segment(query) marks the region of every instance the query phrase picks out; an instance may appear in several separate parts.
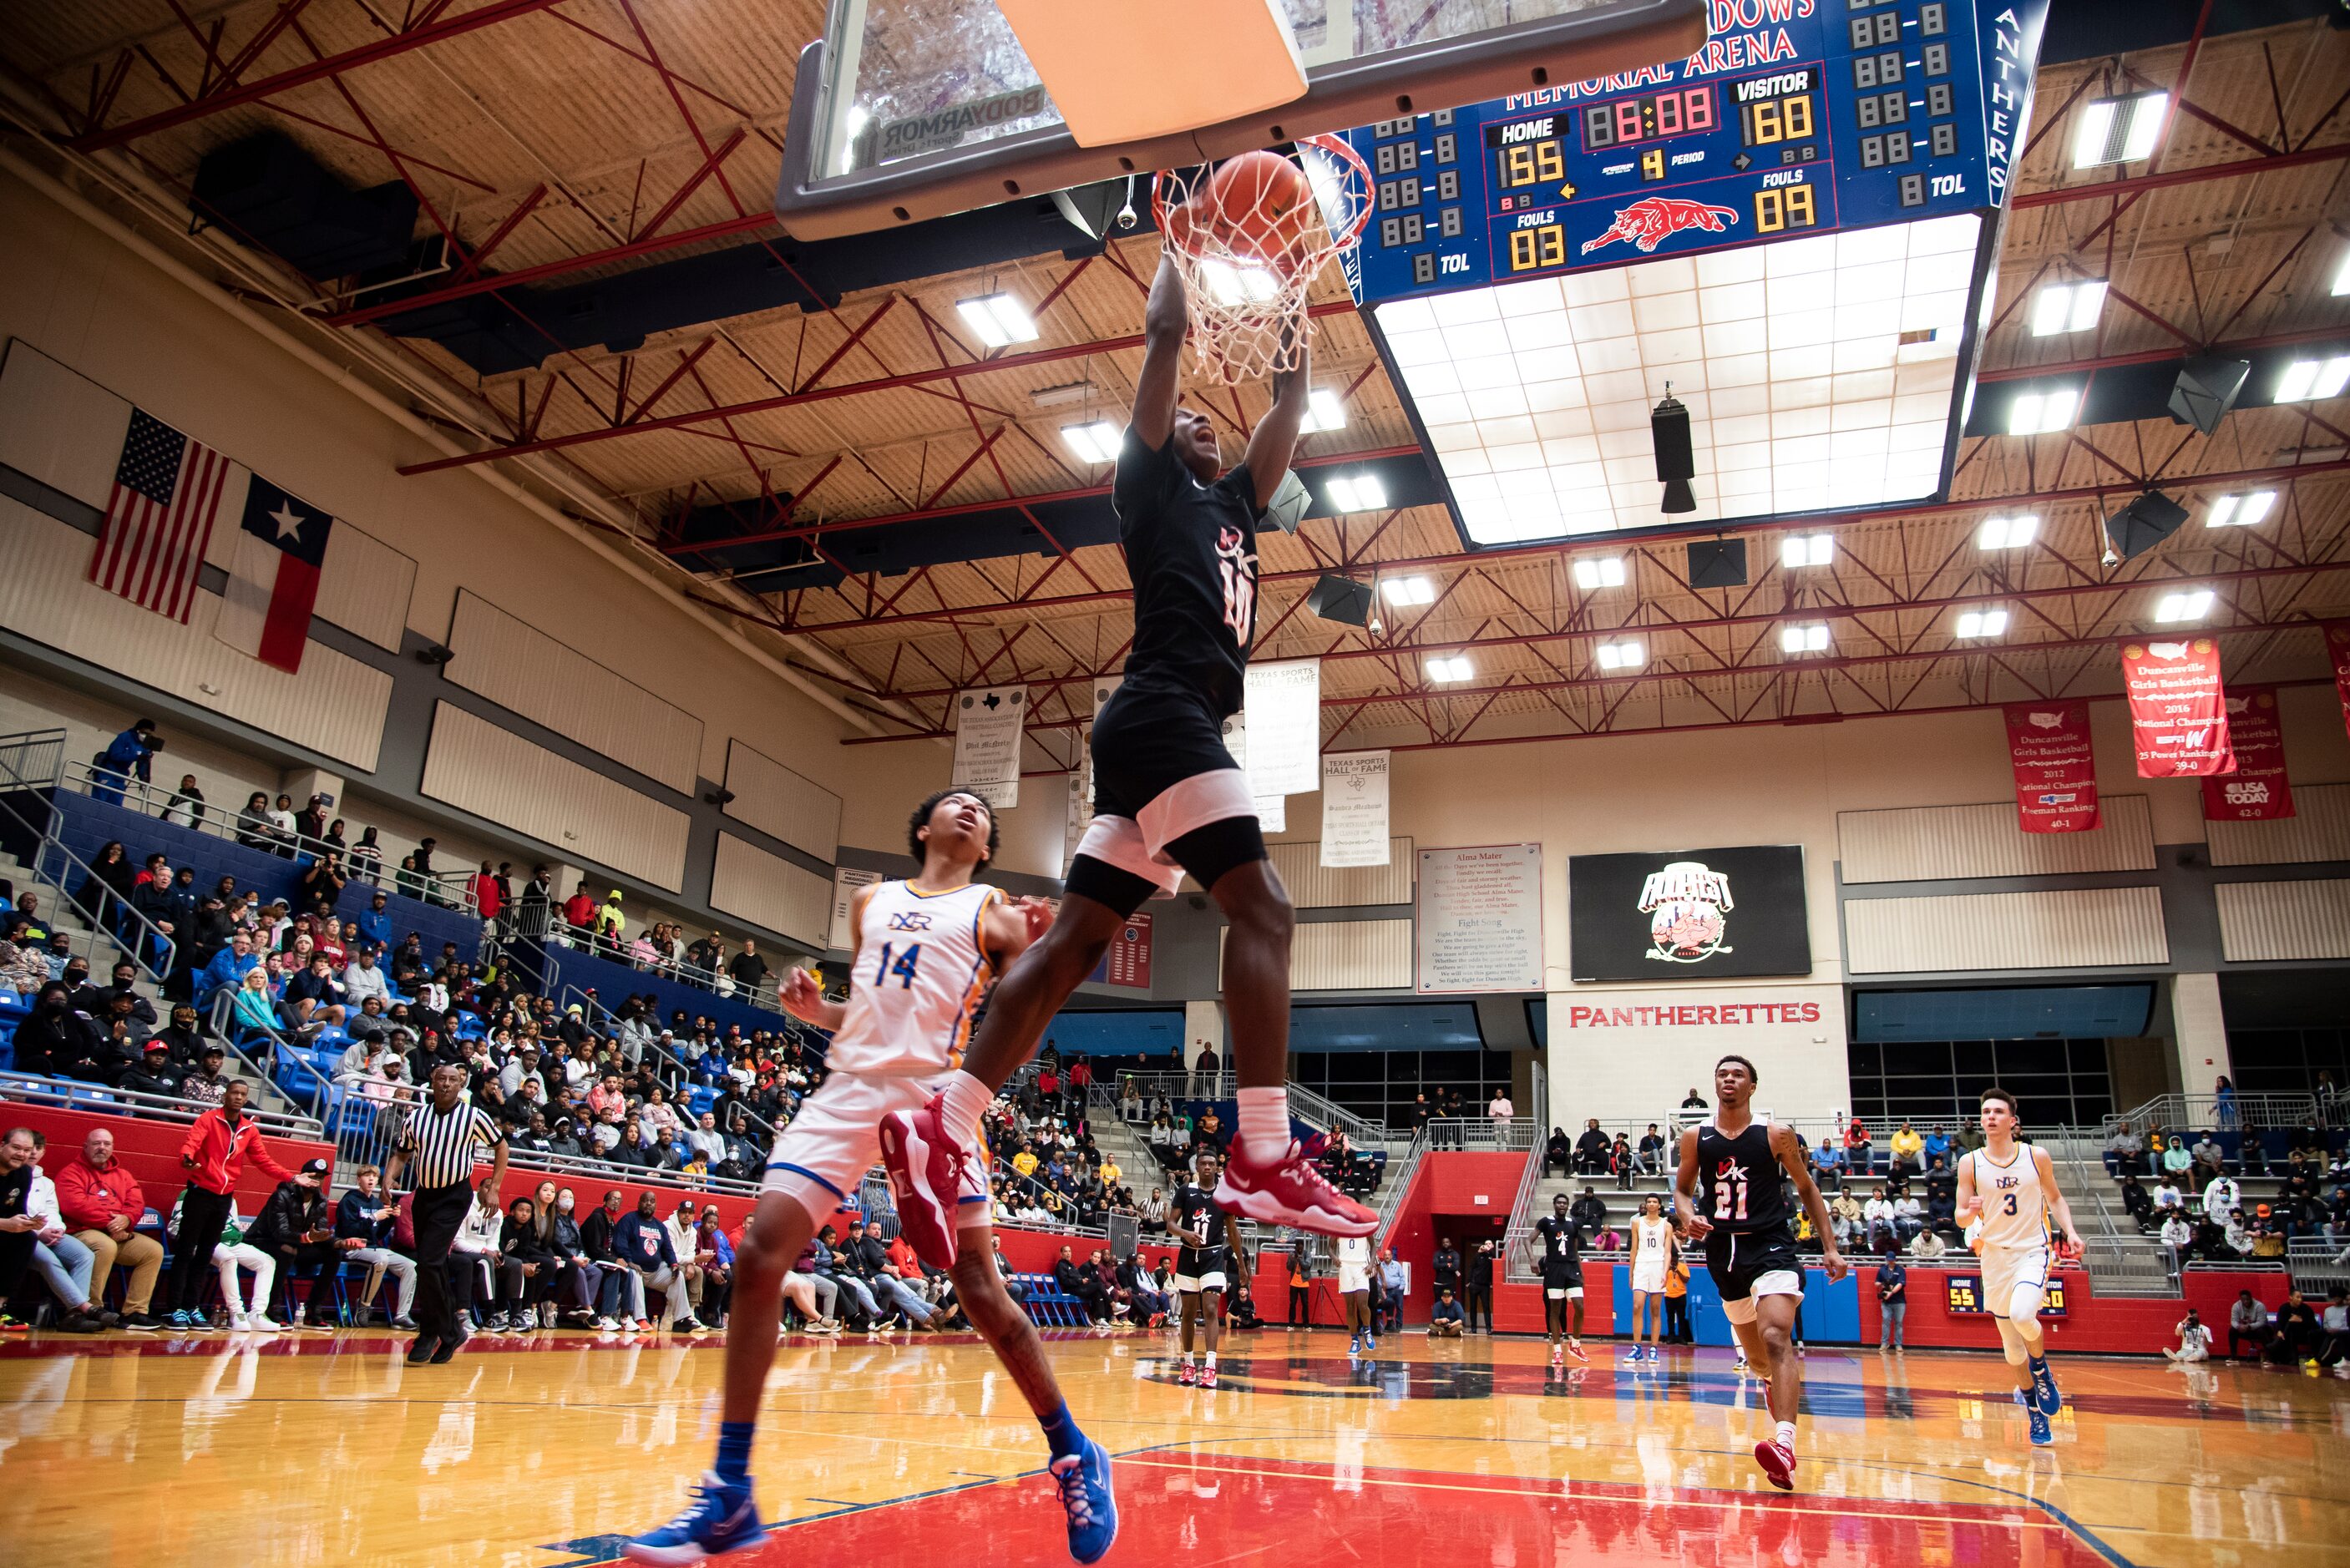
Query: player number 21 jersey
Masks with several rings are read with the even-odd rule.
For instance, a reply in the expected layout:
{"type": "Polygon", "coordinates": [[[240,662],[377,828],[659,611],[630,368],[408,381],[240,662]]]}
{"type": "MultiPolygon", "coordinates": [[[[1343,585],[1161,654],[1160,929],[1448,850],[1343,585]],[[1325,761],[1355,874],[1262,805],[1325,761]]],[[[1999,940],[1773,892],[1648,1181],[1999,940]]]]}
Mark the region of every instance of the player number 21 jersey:
{"type": "Polygon", "coordinates": [[[921,889],[907,880],[875,884],[864,908],[847,1007],[827,1059],[833,1071],[894,1075],[943,1073],[960,1066],[974,1013],[993,977],[981,938],[982,916],[1002,892],[978,883],[936,891],[921,889]]]}

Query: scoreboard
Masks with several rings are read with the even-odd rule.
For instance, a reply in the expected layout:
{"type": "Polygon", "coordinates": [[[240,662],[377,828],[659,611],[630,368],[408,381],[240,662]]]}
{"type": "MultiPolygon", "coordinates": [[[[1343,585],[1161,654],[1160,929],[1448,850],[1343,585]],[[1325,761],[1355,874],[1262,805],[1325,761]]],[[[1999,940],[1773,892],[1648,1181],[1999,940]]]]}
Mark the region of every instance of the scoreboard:
{"type": "Polygon", "coordinates": [[[1474,106],[1383,121],[1348,133],[1373,172],[1375,211],[1363,240],[1344,262],[1357,305],[1783,238],[1999,207],[2026,130],[2024,119],[2046,0],[1714,0],[1714,35],[1700,54],[1610,78],[1552,87],[1474,106]]]}
{"type": "MultiPolygon", "coordinates": [[[[1979,1273],[1950,1273],[1946,1280],[1948,1312],[1955,1315],[1981,1315],[1988,1310],[1981,1301],[1981,1281],[1979,1273]]],[[[2052,1318],[2064,1318],[2069,1316],[2064,1286],[2061,1277],[2052,1273],[2043,1295],[2041,1315],[2052,1318]]]]}

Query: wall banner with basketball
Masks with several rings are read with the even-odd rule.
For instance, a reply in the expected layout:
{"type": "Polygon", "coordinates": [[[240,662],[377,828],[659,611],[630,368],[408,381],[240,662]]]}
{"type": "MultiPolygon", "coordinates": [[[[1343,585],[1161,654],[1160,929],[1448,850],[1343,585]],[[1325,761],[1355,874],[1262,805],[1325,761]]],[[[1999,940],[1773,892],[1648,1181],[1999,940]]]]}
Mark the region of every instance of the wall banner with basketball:
{"type": "Polygon", "coordinates": [[[1027,712],[1024,685],[962,691],[957,696],[953,713],[956,722],[951,784],[956,788],[968,791],[996,811],[1018,806],[1024,722],[1027,712]]]}
{"type": "Polygon", "coordinates": [[[2235,688],[2227,694],[2225,703],[2236,765],[2233,773],[2202,778],[2203,815],[2207,821],[2258,821],[2288,818],[2295,814],[2286,771],[2276,690],[2272,686],[2235,688]]]}
{"type": "Polygon", "coordinates": [[[2231,773],[2235,766],[2223,697],[2220,656],[2215,640],[2205,637],[2177,640],[2130,641],[2123,645],[2123,674],[2131,716],[2133,740],[2138,774],[2147,778],[2199,777],[2231,773]]]}
{"type": "Polygon", "coordinates": [[[2342,708],[2345,729],[2350,729],[2350,620],[2333,620],[2321,623],[2328,660],[2334,675],[2338,698],[2342,708]]]}
{"type": "Polygon", "coordinates": [[[2085,700],[2009,704],[2003,709],[2022,832],[2040,834],[2093,831],[2101,825],[2091,736],[2089,704],[2085,700]]]}
{"type": "Polygon", "coordinates": [[[1655,981],[1810,973],[1812,967],[1802,846],[1762,846],[1571,857],[1567,865],[1571,976],[1575,981],[1655,981]]]}

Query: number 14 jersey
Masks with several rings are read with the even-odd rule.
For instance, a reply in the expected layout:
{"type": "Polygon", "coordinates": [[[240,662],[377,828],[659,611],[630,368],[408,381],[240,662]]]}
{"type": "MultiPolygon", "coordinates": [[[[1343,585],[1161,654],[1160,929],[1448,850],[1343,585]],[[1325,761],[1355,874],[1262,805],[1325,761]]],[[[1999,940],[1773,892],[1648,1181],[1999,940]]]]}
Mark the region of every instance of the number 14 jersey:
{"type": "Polygon", "coordinates": [[[1755,1121],[1735,1135],[1725,1134],[1709,1121],[1698,1128],[1697,1149],[1700,1182],[1699,1211],[1715,1231],[1749,1234],[1791,1224],[1792,1212],[1786,1198],[1784,1173],[1772,1147],[1769,1123],[1755,1121]]]}
{"type": "Polygon", "coordinates": [[[933,892],[902,880],[875,884],[864,908],[846,1010],[827,1057],[830,1070],[853,1074],[899,1076],[940,1074],[960,1067],[974,1013],[994,977],[982,940],[982,916],[1001,895],[1000,888],[975,883],[933,892]]]}

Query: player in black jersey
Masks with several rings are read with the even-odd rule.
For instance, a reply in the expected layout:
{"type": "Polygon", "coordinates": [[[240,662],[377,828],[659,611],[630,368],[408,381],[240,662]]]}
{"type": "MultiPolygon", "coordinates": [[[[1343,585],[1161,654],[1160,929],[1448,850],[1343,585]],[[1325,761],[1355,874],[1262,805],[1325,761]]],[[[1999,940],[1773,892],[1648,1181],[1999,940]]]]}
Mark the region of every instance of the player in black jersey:
{"type": "MultiPolygon", "coordinates": [[[[931,1106],[884,1118],[883,1161],[914,1211],[952,1212],[962,1162],[976,1157],[978,1123],[997,1092],[1032,1053],[1051,1017],[1093,970],[1131,914],[1156,891],[1172,892],[1186,870],[1211,895],[1230,922],[1222,979],[1240,1086],[1236,1134],[1216,1194],[1221,1203],[1258,1221],[1345,1236],[1370,1235],[1378,1216],[1325,1179],[1291,1135],[1285,1084],[1293,908],[1266,853],[1249,784],[1222,741],[1222,722],[1240,709],[1256,625],[1256,528],[1285,477],[1307,400],[1309,370],[1302,344],[1295,369],[1274,376],[1272,405],[1252,432],[1243,462],[1226,473],[1209,415],[1177,404],[1188,308],[1180,273],[1164,254],[1146,305],[1146,354],[1116,470],[1112,495],[1135,597],[1135,627],[1122,683],[1097,717],[1091,738],[1097,814],[1077,846],[1056,920],[998,982],[962,1067],[931,1106]],[[905,1150],[931,1150],[920,1163],[905,1150]]],[[[952,1238],[909,1234],[949,1256],[924,1259],[941,1267],[951,1262],[952,1238]]]]}
{"type": "Polygon", "coordinates": [[[1536,1221],[1529,1245],[1537,1260],[1544,1288],[1547,1328],[1553,1367],[1561,1366],[1565,1354],[1586,1363],[1588,1358],[1580,1343],[1585,1314],[1585,1290],[1581,1265],[1579,1228],[1569,1218],[1569,1199],[1564,1192],[1555,1195],[1553,1214],[1536,1221]],[[1566,1327],[1570,1306],[1572,1314],[1572,1331],[1566,1327]]]}
{"type": "Polygon", "coordinates": [[[1170,1204],[1167,1222],[1170,1233],[1181,1244],[1176,1262],[1175,1285],[1180,1294],[1180,1329],[1182,1357],[1179,1382],[1213,1389],[1217,1385],[1217,1348],[1220,1337],[1222,1300],[1232,1270],[1244,1252],[1236,1218],[1221,1206],[1215,1194],[1218,1179],[1217,1155],[1204,1147],[1195,1155],[1196,1180],[1179,1188],[1170,1204]],[[1195,1369],[1193,1359],[1195,1324],[1204,1342],[1204,1366],[1195,1369]]]}
{"type": "Polygon", "coordinates": [[[1829,1217],[1791,1129],[1754,1120],[1749,1104],[1760,1076],[1745,1057],[1724,1056],[1715,1067],[1716,1109],[1711,1121],[1681,1133],[1676,1197],[1680,1222],[1690,1235],[1704,1241],[1707,1266],[1748,1362],[1765,1369],[1769,1403],[1776,1425],[1775,1438],[1756,1444],[1754,1456],[1773,1485],[1792,1490],[1802,1363],[1795,1355],[1793,1337],[1804,1286],[1785,1188],[1791,1182],[1823,1244],[1823,1263],[1831,1281],[1843,1279],[1848,1268],[1835,1241],[1829,1217]]]}

